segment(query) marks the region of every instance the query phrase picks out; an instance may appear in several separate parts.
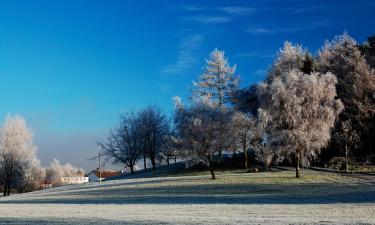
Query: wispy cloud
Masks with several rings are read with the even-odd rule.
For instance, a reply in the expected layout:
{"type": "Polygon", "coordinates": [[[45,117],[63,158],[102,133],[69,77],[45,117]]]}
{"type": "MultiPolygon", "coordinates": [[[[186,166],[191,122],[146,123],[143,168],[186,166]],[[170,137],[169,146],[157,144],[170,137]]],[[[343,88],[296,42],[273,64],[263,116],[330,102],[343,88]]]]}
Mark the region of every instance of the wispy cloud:
{"type": "Polygon", "coordinates": [[[248,33],[254,35],[276,34],[285,33],[290,33],[295,32],[312,30],[324,27],[328,27],[333,25],[333,23],[329,21],[315,21],[310,24],[306,24],[298,25],[287,27],[282,27],[274,25],[275,28],[267,28],[263,27],[251,26],[246,29],[246,33],[248,33]]]}
{"type": "Polygon", "coordinates": [[[247,15],[251,14],[257,10],[254,8],[239,6],[227,6],[225,7],[221,7],[217,8],[217,10],[223,12],[234,15],[240,16],[247,15]]]}
{"type": "Polygon", "coordinates": [[[217,24],[226,23],[230,21],[231,21],[231,19],[230,17],[222,16],[204,15],[196,15],[198,16],[194,16],[185,18],[186,21],[190,21],[197,22],[201,24],[207,25],[210,24],[217,24]]]}
{"type": "Polygon", "coordinates": [[[190,21],[199,23],[203,25],[222,24],[236,20],[240,16],[245,16],[251,14],[257,10],[255,8],[240,6],[225,6],[213,8],[205,8],[197,6],[191,5],[180,5],[175,8],[186,11],[190,13],[190,15],[183,18],[183,21],[190,21]]]}
{"type": "Polygon", "coordinates": [[[272,29],[257,27],[251,27],[246,29],[246,33],[255,34],[263,34],[274,33],[275,31],[275,29],[272,30],[272,29]]]}
{"type": "Polygon", "coordinates": [[[309,6],[302,7],[296,8],[287,8],[286,10],[290,11],[297,14],[302,13],[312,13],[324,11],[333,9],[332,8],[332,6],[324,5],[311,5],[309,6]]]}
{"type": "Polygon", "coordinates": [[[167,74],[177,74],[183,71],[184,70],[191,68],[197,61],[197,55],[202,43],[203,39],[202,35],[198,34],[192,34],[183,39],[180,44],[176,61],[176,62],[177,63],[166,66],[161,72],[167,74]]]}
{"type": "Polygon", "coordinates": [[[176,7],[175,8],[181,9],[185,11],[193,12],[198,11],[202,11],[206,9],[206,8],[200,6],[192,5],[179,5],[176,7]]]}

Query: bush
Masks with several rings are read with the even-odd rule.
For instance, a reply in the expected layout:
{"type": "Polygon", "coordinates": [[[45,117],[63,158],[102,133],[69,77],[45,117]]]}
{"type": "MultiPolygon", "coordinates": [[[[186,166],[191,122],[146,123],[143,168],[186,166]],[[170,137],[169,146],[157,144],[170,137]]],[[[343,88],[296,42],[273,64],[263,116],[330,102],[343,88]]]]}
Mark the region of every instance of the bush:
{"type": "Polygon", "coordinates": [[[339,170],[344,170],[345,168],[345,157],[333,157],[329,162],[328,167],[332,169],[339,170]]]}

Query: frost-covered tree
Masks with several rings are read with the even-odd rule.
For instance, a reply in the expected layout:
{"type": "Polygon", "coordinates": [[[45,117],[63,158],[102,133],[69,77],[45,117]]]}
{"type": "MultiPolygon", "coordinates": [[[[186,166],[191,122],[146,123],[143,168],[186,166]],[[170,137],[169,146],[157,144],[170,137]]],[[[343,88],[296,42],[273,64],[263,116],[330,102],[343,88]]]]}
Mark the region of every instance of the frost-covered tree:
{"type": "Polygon", "coordinates": [[[211,173],[212,179],[216,179],[214,171],[215,156],[224,149],[229,149],[233,146],[230,142],[231,138],[227,138],[231,133],[230,125],[231,114],[228,110],[219,108],[218,105],[213,105],[203,101],[190,105],[192,106],[185,107],[181,105],[176,109],[175,118],[175,122],[178,135],[181,139],[183,147],[183,157],[193,163],[204,163],[209,169],[211,173]]]}
{"type": "Polygon", "coordinates": [[[250,141],[251,143],[251,147],[254,152],[256,160],[260,162],[264,165],[265,169],[268,170],[271,164],[275,159],[279,161],[283,159],[280,154],[282,150],[281,146],[274,145],[274,139],[272,135],[272,129],[270,129],[271,121],[271,116],[267,113],[270,113],[259,108],[250,141]]]}
{"type": "Polygon", "coordinates": [[[166,141],[166,143],[161,153],[161,157],[166,160],[167,165],[169,165],[172,158],[176,164],[177,159],[181,154],[182,149],[183,145],[182,146],[182,141],[177,135],[173,134],[172,134],[170,135],[169,135],[166,141]]]}
{"type": "Polygon", "coordinates": [[[367,62],[371,68],[375,69],[375,35],[373,36],[368,37],[368,41],[361,45],[360,47],[361,51],[364,55],[367,61],[367,62]]]}
{"type": "Polygon", "coordinates": [[[342,103],[336,99],[336,91],[335,86],[337,81],[335,76],[329,73],[325,74],[316,73],[306,74],[298,70],[293,69],[290,71],[287,70],[268,82],[261,83],[258,88],[260,99],[261,110],[270,115],[269,124],[269,128],[272,136],[268,142],[277,143],[290,155],[294,155],[296,160],[296,177],[300,177],[299,170],[300,162],[304,165],[308,165],[311,159],[317,156],[321,149],[326,146],[330,138],[331,129],[334,125],[336,117],[342,110],[342,103]]]}
{"type": "Polygon", "coordinates": [[[285,73],[290,71],[295,70],[301,71],[307,74],[311,73],[313,69],[313,63],[314,65],[313,59],[310,53],[300,45],[294,45],[287,41],[284,44],[283,48],[279,50],[277,58],[268,74],[268,81],[275,77],[280,77],[285,73]]]}
{"type": "Polygon", "coordinates": [[[41,181],[45,179],[45,169],[41,167],[40,160],[35,158],[36,159],[31,160],[28,168],[26,169],[24,174],[22,178],[20,179],[19,180],[18,184],[19,192],[30,191],[32,191],[40,188],[41,181]]]}
{"type": "Polygon", "coordinates": [[[247,170],[248,166],[248,151],[251,145],[251,138],[253,134],[254,136],[254,132],[256,125],[256,121],[252,114],[240,112],[235,112],[232,117],[232,129],[235,140],[235,148],[241,148],[244,155],[244,166],[247,170]]]}
{"type": "MultiPolygon", "coordinates": [[[[375,73],[370,68],[360,50],[355,40],[346,33],[334,38],[331,42],[327,42],[319,52],[316,66],[317,70],[323,73],[330,72],[336,76],[338,81],[336,85],[337,96],[343,103],[345,107],[340,117],[341,121],[351,120],[353,128],[361,138],[361,145],[358,154],[363,157],[374,154],[375,137],[374,135],[375,125],[375,73]]],[[[341,128],[337,125],[334,132],[341,128]]],[[[337,149],[337,145],[333,145],[332,148],[337,149]]]]}
{"type": "Polygon", "coordinates": [[[25,119],[17,115],[15,116],[7,116],[7,117],[0,131],[0,178],[3,185],[4,192],[4,196],[9,195],[11,187],[18,187],[24,184],[29,173],[34,163],[38,161],[36,157],[36,147],[33,143],[33,133],[27,125],[25,119]]]}
{"type": "Polygon", "coordinates": [[[143,142],[142,135],[143,133],[139,118],[137,118],[137,115],[133,113],[126,113],[121,115],[120,124],[115,129],[110,131],[110,135],[107,139],[106,143],[103,144],[104,148],[104,154],[108,157],[112,159],[114,163],[124,165],[122,166],[130,168],[131,173],[135,172],[134,171],[134,167],[143,149],[143,142]]]}
{"type": "Polygon", "coordinates": [[[206,67],[204,71],[199,78],[198,82],[193,82],[193,99],[198,99],[198,101],[203,97],[208,97],[215,105],[216,103],[221,110],[225,104],[229,103],[233,93],[237,90],[239,81],[239,77],[235,73],[236,66],[231,67],[228,62],[227,58],[225,58],[224,52],[216,49],[210,53],[209,59],[206,60],[206,67]]]}
{"type": "Polygon", "coordinates": [[[50,167],[46,170],[46,178],[54,184],[60,184],[63,176],[64,176],[64,172],[62,166],[59,161],[60,160],[55,159],[50,163],[50,167]]]}
{"type": "Polygon", "coordinates": [[[69,163],[62,165],[58,159],[54,159],[50,164],[50,166],[45,170],[46,175],[45,175],[47,180],[48,180],[53,183],[52,184],[56,185],[60,185],[63,177],[72,177],[79,176],[83,177],[85,173],[85,171],[81,168],[76,167],[69,163]]]}
{"type": "Polygon", "coordinates": [[[339,130],[334,134],[334,138],[343,148],[344,146],[345,158],[345,171],[348,172],[348,160],[350,149],[351,148],[355,148],[357,143],[359,142],[359,137],[355,131],[352,127],[350,119],[346,121],[341,121],[340,125],[339,126],[339,130]]]}

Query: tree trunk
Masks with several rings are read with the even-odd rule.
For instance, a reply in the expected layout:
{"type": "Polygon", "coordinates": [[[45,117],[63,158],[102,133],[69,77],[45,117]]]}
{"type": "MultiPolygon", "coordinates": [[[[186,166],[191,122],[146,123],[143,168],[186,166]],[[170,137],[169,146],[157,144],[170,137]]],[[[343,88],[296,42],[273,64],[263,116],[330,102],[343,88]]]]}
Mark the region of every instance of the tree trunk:
{"type": "Polygon", "coordinates": [[[131,174],[135,173],[134,172],[134,165],[132,165],[131,167],[130,165],[131,174]]]}
{"type": "Polygon", "coordinates": [[[4,188],[3,192],[3,196],[6,196],[7,191],[6,193],[7,188],[7,184],[5,183],[3,187],[4,188]]]}
{"type": "Polygon", "coordinates": [[[348,172],[348,151],[347,144],[345,144],[345,170],[347,174],[348,172]]]}
{"type": "Polygon", "coordinates": [[[146,157],[146,153],[144,152],[143,156],[144,166],[144,170],[147,170],[146,157]]]}
{"type": "Polygon", "coordinates": [[[300,150],[297,150],[296,153],[296,178],[300,178],[300,159],[301,161],[300,157],[301,156],[300,154],[300,150]]]}
{"type": "Polygon", "coordinates": [[[169,165],[169,155],[166,160],[167,161],[167,165],[169,165]]]}
{"type": "Polygon", "coordinates": [[[211,168],[210,171],[212,178],[212,179],[216,179],[215,174],[213,168],[211,168]]]}
{"type": "Polygon", "coordinates": [[[7,188],[7,196],[11,195],[10,194],[10,183],[8,181],[7,188]]]}
{"type": "Polygon", "coordinates": [[[214,169],[213,162],[210,162],[209,160],[209,167],[212,178],[212,179],[216,179],[215,172],[214,174],[214,169]]]}
{"type": "Polygon", "coordinates": [[[245,169],[248,169],[248,153],[246,149],[246,146],[243,146],[244,156],[244,165],[245,169]]]}
{"type": "Polygon", "coordinates": [[[155,170],[156,170],[156,163],[155,158],[152,158],[151,161],[153,169],[152,167],[152,169],[155,170]]]}
{"type": "Polygon", "coordinates": [[[177,160],[177,156],[174,156],[174,162],[175,164],[177,160]]]}

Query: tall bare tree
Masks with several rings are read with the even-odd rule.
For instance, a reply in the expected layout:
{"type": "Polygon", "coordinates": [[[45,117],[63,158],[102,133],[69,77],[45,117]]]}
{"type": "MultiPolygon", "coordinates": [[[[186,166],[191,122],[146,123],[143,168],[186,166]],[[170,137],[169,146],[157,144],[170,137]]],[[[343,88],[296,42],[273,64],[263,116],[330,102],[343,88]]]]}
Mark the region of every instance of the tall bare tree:
{"type": "Polygon", "coordinates": [[[170,126],[169,121],[167,117],[161,110],[161,109],[155,106],[150,106],[138,112],[138,120],[140,124],[141,130],[141,134],[143,146],[144,162],[146,167],[146,155],[150,160],[154,171],[156,168],[157,158],[161,152],[167,140],[168,136],[170,132],[170,126]]]}
{"type": "Polygon", "coordinates": [[[339,142],[342,147],[344,147],[345,159],[345,171],[348,172],[348,159],[350,151],[350,148],[355,148],[357,143],[359,142],[359,137],[356,132],[352,127],[350,119],[346,121],[341,121],[340,125],[340,129],[334,134],[334,138],[339,142]]]}
{"type": "Polygon", "coordinates": [[[113,160],[114,163],[120,164],[126,167],[130,168],[131,173],[135,172],[134,171],[134,167],[141,153],[143,145],[143,141],[142,136],[144,128],[141,126],[140,121],[137,114],[132,113],[126,113],[122,115],[121,114],[120,123],[115,129],[110,131],[109,137],[107,138],[107,142],[103,144],[104,148],[104,154],[113,160]]]}
{"type": "Polygon", "coordinates": [[[236,149],[238,145],[241,148],[244,155],[244,166],[246,170],[248,167],[248,152],[251,145],[251,137],[254,133],[256,125],[256,121],[254,117],[250,114],[249,113],[235,112],[233,116],[232,117],[232,129],[235,140],[236,145],[235,146],[236,149]]]}
{"type": "Polygon", "coordinates": [[[207,104],[207,102],[199,102],[187,107],[180,105],[177,109],[175,121],[177,130],[182,141],[184,152],[183,157],[195,163],[203,162],[209,169],[213,180],[216,178],[214,171],[215,157],[224,149],[229,149],[232,147],[231,138],[228,138],[228,135],[231,135],[231,113],[225,109],[220,109],[217,105],[207,104]]]}

